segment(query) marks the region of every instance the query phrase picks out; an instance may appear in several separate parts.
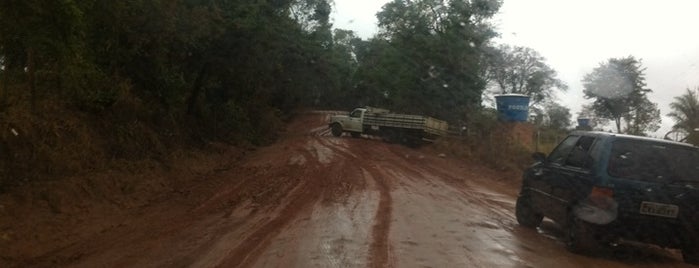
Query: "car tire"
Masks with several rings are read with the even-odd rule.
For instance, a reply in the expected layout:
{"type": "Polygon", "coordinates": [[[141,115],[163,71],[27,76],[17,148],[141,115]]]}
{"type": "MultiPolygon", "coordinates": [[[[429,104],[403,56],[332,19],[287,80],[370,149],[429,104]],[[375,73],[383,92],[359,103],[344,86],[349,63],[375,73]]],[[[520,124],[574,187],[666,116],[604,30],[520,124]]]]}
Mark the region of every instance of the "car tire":
{"type": "Polygon", "coordinates": [[[535,228],[539,226],[543,220],[543,216],[535,211],[532,207],[531,202],[529,196],[522,195],[518,197],[516,204],[515,213],[517,221],[521,226],[529,228],[535,228]]]}
{"type": "Polygon", "coordinates": [[[355,138],[359,138],[361,137],[361,133],[357,132],[350,132],[351,136],[351,137],[355,138]]]}
{"type": "Polygon", "coordinates": [[[699,265],[699,247],[695,246],[685,246],[682,250],[682,254],[684,262],[689,264],[698,265],[699,265]]]}
{"type": "Polygon", "coordinates": [[[342,134],[343,130],[341,125],[337,124],[333,124],[331,127],[331,131],[332,135],[336,137],[340,137],[342,134]]]}
{"type": "Polygon", "coordinates": [[[601,245],[595,236],[594,226],[590,223],[584,221],[572,215],[567,224],[565,232],[566,236],[566,248],[571,252],[579,254],[584,254],[591,253],[596,250],[598,250],[601,245]]]}

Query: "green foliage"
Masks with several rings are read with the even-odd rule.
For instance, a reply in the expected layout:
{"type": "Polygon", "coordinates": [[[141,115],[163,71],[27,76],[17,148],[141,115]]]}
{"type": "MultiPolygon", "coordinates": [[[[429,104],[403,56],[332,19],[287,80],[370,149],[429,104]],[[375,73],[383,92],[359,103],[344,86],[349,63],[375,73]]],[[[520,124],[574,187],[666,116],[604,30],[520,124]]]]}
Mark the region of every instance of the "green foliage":
{"type": "Polygon", "coordinates": [[[672,110],[668,115],[676,122],[672,129],[682,130],[689,135],[685,138],[685,140],[695,145],[699,145],[699,132],[696,131],[699,126],[699,87],[692,90],[688,88],[684,94],[675,97],[673,102],[669,105],[672,110]]]}
{"type": "Polygon", "coordinates": [[[659,110],[656,104],[649,101],[645,95],[653,90],[646,88],[644,69],[640,62],[632,56],[625,58],[612,58],[595,69],[584,77],[583,81],[585,97],[595,99],[591,108],[597,116],[614,120],[618,133],[622,132],[621,124],[623,118],[626,123],[625,132],[637,135],[643,135],[658,129],[660,121],[659,110]]]}
{"type": "Polygon", "coordinates": [[[502,94],[511,93],[527,95],[531,97],[530,101],[531,105],[535,105],[545,101],[549,101],[553,99],[553,88],[564,91],[569,88],[564,82],[557,78],[557,72],[545,63],[545,59],[536,51],[527,47],[501,45],[489,52],[488,63],[488,79],[492,81],[498,88],[498,92],[502,94]]]}
{"type": "Polygon", "coordinates": [[[625,133],[634,135],[643,136],[650,132],[654,132],[659,129],[661,120],[660,115],[660,111],[656,104],[646,98],[642,98],[636,103],[634,105],[624,117],[626,124],[624,131],[625,133]]]}
{"type": "Polygon", "coordinates": [[[591,104],[582,105],[582,107],[580,113],[579,111],[578,118],[583,118],[590,119],[589,125],[592,129],[602,131],[604,131],[603,126],[608,125],[609,121],[609,119],[597,116],[594,111],[591,104]]]}
{"type": "Polygon", "coordinates": [[[571,124],[571,116],[570,109],[566,107],[556,103],[551,103],[546,106],[546,114],[548,119],[545,125],[549,128],[557,130],[566,130],[571,124]]]}
{"type": "Polygon", "coordinates": [[[337,32],[337,39],[332,35],[329,19],[331,4],[328,0],[258,1],[254,0],[210,0],[58,1],[39,0],[25,1],[8,0],[0,2],[0,38],[0,75],[2,82],[0,89],[0,126],[14,125],[29,142],[13,144],[8,154],[3,147],[14,136],[0,135],[0,169],[17,171],[15,178],[36,169],[48,172],[34,176],[55,175],[61,155],[44,149],[57,146],[40,142],[59,135],[68,139],[76,135],[61,132],[66,128],[59,123],[49,128],[39,127],[47,122],[46,115],[51,114],[50,120],[60,120],[62,116],[76,118],[83,127],[79,131],[82,136],[71,143],[71,149],[83,147],[98,152],[89,164],[82,163],[63,169],[68,173],[111,160],[135,160],[162,157],[167,151],[190,145],[203,145],[215,141],[238,143],[266,144],[273,141],[289,113],[298,107],[314,105],[336,107],[343,102],[342,95],[352,87],[352,77],[357,66],[353,45],[361,42],[350,32],[337,32]],[[36,168],[29,169],[22,163],[32,163],[36,168]],[[8,117],[2,111],[13,111],[8,117]]]}
{"type": "MultiPolygon", "coordinates": [[[[352,74],[347,49],[334,50],[329,21],[331,4],[325,0],[265,1],[239,0],[209,1],[178,0],[174,1],[41,1],[11,1],[0,3],[0,23],[13,26],[0,28],[0,56],[4,68],[2,74],[15,90],[26,91],[33,102],[36,98],[62,100],[88,112],[100,112],[110,108],[120,94],[129,94],[147,103],[152,111],[163,111],[171,117],[203,116],[202,109],[220,109],[220,113],[253,116],[248,112],[230,111],[224,103],[242,103],[251,98],[271,110],[289,111],[299,105],[308,105],[307,99],[314,96],[327,103],[348,83],[352,74]]],[[[223,132],[240,131],[231,123],[228,128],[216,128],[223,132]]],[[[345,33],[344,39],[352,39],[351,33],[345,33]]],[[[235,117],[243,122],[250,119],[235,117]]]]}
{"type": "Polygon", "coordinates": [[[480,1],[474,2],[452,1],[448,2],[432,0],[408,1],[396,0],[385,5],[377,15],[379,21],[380,33],[376,38],[365,43],[366,47],[358,47],[359,68],[355,79],[357,95],[366,96],[361,100],[367,104],[387,106],[393,110],[425,114],[434,116],[454,122],[462,120],[466,111],[480,106],[481,94],[485,87],[485,80],[480,75],[483,69],[481,62],[484,54],[482,49],[495,34],[492,27],[486,22],[500,6],[501,1],[480,1]]]}
{"type": "Polygon", "coordinates": [[[469,131],[483,131],[486,133],[495,128],[498,123],[498,112],[496,109],[488,108],[482,108],[468,113],[469,116],[467,120],[469,131]]]}
{"type": "MultiPolygon", "coordinates": [[[[0,24],[12,26],[0,28],[0,74],[3,84],[0,98],[12,95],[12,101],[0,100],[0,104],[8,102],[13,114],[32,113],[31,121],[62,109],[80,117],[84,126],[81,131],[89,133],[75,143],[86,142],[105,159],[142,159],[161,156],[177,146],[206,144],[213,141],[260,144],[271,142],[290,112],[299,107],[350,108],[354,106],[375,105],[405,112],[426,114],[453,121],[468,121],[468,112],[479,110],[485,85],[485,50],[496,33],[488,21],[500,8],[501,0],[455,1],[422,0],[418,1],[396,0],[387,4],[378,15],[381,32],[374,39],[362,40],[349,30],[332,30],[330,19],[332,2],[327,0],[178,0],[88,1],[9,0],[0,3],[0,24]]],[[[18,145],[30,156],[45,153],[30,146],[18,145]]],[[[11,167],[21,160],[10,155],[3,161],[11,167]]],[[[22,121],[22,117],[7,117],[6,121],[22,121]]],[[[57,135],[42,132],[33,140],[41,140],[41,135],[57,135]]],[[[12,137],[0,137],[0,145],[12,137]]]]}

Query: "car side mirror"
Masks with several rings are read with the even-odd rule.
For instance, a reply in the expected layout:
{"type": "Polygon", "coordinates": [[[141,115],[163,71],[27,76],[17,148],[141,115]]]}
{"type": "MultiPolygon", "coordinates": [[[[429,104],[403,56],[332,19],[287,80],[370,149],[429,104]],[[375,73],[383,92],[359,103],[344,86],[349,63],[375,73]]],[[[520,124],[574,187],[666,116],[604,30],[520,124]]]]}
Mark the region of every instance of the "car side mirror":
{"type": "Polygon", "coordinates": [[[546,158],[546,154],[545,154],[541,152],[536,152],[532,154],[532,158],[537,162],[545,162],[546,158]]]}

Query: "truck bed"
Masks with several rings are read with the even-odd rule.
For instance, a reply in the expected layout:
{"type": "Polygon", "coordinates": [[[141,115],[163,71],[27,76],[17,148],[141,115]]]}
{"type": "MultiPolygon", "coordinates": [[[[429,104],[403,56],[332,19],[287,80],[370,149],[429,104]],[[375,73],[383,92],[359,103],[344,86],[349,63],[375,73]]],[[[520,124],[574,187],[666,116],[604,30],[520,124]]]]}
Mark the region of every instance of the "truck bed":
{"type": "Polygon", "coordinates": [[[436,119],[431,117],[418,115],[397,114],[389,113],[367,113],[364,117],[364,125],[384,127],[390,127],[421,130],[429,134],[440,136],[443,136],[447,134],[448,124],[444,121],[436,119]]]}

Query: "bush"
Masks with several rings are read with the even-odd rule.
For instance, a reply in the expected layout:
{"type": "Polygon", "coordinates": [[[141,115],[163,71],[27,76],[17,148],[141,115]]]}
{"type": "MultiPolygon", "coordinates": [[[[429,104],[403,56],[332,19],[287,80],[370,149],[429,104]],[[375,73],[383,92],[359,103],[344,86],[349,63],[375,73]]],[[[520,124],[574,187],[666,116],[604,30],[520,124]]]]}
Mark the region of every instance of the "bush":
{"type": "Polygon", "coordinates": [[[437,142],[438,148],[451,154],[465,158],[479,161],[488,166],[495,169],[511,171],[521,171],[531,163],[531,154],[534,150],[533,145],[534,126],[528,123],[504,123],[497,121],[497,116],[496,112],[490,109],[485,109],[471,114],[467,126],[467,131],[463,133],[460,137],[442,139],[437,142]]]}

